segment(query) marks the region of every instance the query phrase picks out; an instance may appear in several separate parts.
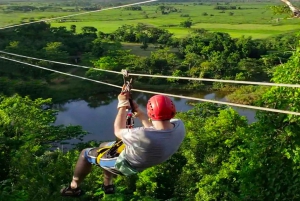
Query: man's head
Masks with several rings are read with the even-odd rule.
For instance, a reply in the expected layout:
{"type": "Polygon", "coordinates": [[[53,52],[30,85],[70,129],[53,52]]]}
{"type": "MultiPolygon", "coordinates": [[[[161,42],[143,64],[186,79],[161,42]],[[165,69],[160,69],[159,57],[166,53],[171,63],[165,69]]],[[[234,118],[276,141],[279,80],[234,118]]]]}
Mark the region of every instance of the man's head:
{"type": "Polygon", "coordinates": [[[176,110],[175,106],[171,99],[166,96],[162,95],[156,95],[152,97],[151,97],[148,102],[147,105],[147,113],[149,117],[151,120],[156,121],[160,121],[169,120],[173,118],[175,116],[176,110]]]}

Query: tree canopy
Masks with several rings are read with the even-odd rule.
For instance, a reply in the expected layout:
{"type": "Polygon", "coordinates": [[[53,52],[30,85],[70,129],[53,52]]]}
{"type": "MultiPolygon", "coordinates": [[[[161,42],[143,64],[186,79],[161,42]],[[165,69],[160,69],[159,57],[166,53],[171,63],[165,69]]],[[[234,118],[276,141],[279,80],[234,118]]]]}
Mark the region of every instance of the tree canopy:
{"type": "MultiPolygon", "coordinates": [[[[175,116],[184,122],[187,132],[185,139],[178,152],[164,163],[130,177],[120,177],[116,178],[117,194],[104,196],[101,188],[102,172],[100,168],[95,168],[85,181],[82,188],[87,191],[82,201],[115,200],[133,201],[144,200],[154,201],[163,200],[177,201],[186,200],[196,201],[227,200],[277,200],[284,201],[300,199],[299,160],[299,133],[300,121],[299,116],[258,111],[254,123],[249,124],[246,118],[240,115],[232,108],[215,104],[189,102],[194,108],[186,112],[178,112],[175,116]]],[[[256,40],[249,37],[232,38],[229,34],[198,29],[193,29],[188,37],[176,38],[167,30],[142,24],[122,26],[112,33],[105,33],[91,26],[83,27],[80,33],[75,25],[68,27],[53,27],[44,22],[9,30],[0,31],[0,49],[8,52],[62,62],[90,66],[88,70],[75,70],[68,66],[27,59],[20,60],[65,72],[70,72],[94,79],[122,85],[121,75],[108,74],[98,69],[118,71],[125,69],[138,73],[206,78],[261,81],[271,81],[276,83],[297,84],[300,80],[299,68],[300,62],[299,58],[300,46],[296,33],[285,34],[262,40],[256,40]],[[147,56],[140,56],[124,48],[124,43],[141,43],[145,48],[138,51],[144,52],[150,44],[156,48],[147,56]]],[[[67,93],[53,93],[54,83],[65,79],[51,73],[0,60],[0,200],[13,201],[39,201],[68,200],[60,197],[61,185],[68,184],[76,161],[81,149],[92,146],[98,146],[99,142],[92,141],[79,143],[67,151],[60,148],[62,141],[74,138],[80,139],[87,134],[80,126],[54,126],[58,111],[51,109],[54,100],[46,97],[63,97],[67,93]]],[[[242,92],[246,100],[254,105],[265,107],[300,112],[299,88],[271,87],[267,88],[245,87],[242,92]],[[250,93],[256,90],[260,95],[250,93]]],[[[200,89],[205,86],[214,89],[225,89],[225,84],[175,79],[162,79],[138,77],[135,83],[148,86],[167,86],[165,90],[175,87],[186,89],[200,89]]],[[[93,108],[108,103],[114,98],[110,93],[100,100],[88,95],[86,99],[93,108]]],[[[85,94],[94,85],[83,88],[77,88],[76,94],[85,94]]],[[[171,7],[158,7],[163,12],[173,11],[171,7]]],[[[193,22],[185,17],[186,21],[181,25],[188,27],[193,22]]],[[[140,7],[131,7],[132,10],[140,10],[140,7]]],[[[75,90],[73,85],[66,90],[75,90]]]]}

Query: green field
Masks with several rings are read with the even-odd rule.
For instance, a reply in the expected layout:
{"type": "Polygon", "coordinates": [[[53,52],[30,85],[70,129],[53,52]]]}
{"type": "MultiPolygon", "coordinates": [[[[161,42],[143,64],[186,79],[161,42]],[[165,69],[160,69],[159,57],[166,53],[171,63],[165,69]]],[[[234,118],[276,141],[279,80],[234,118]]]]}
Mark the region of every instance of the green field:
{"type": "MultiPolygon", "coordinates": [[[[259,3],[231,3],[230,5],[242,8],[234,10],[215,10],[216,3],[207,3],[203,5],[195,5],[191,3],[174,3],[169,5],[179,10],[176,12],[172,12],[166,15],[162,15],[157,9],[159,5],[146,6],[142,6],[143,11],[130,11],[122,9],[111,10],[68,18],[63,21],[54,21],[50,24],[55,27],[62,26],[69,28],[73,24],[77,26],[77,31],[80,31],[83,26],[92,26],[103,32],[108,33],[112,32],[122,25],[127,24],[134,25],[138,23],[142,23],[153,26],[164,28],[175,34],[176,37],[185,37],[193,29],[198,28],[203,28],[211,31],[224,32],[228,33],[233,37],[239,37],[243,35],[255,38],[264,38],[278,34],[297,30],[300,28],[298,19],[283,19],[288,15],[281,15],[275,16],[269,7],[275,4],[259,3]],[[194,23],[191,29],[180,27],[180,22],[187,20],[189,16],[194,23]],[[187,17],[181,17],[185,14],[187,17]],[[228,14],[232,11],[232,15],[228,14]]],[[[0,12],[0,26],[18,23],[22,20],[25,21],[33,18],[36,20],[45,18],[62,16],[63,15],[74,14],[77,12],[19,12],[15,14],[0,12]]]]}
{"type": "MultiPolygon", "coordinates": [[[[273,35],[295,30],[300,28],[300,26],[294,25],[278,25],[278,26],[263,24],[239,24],[235,25],[229,24],[221,24],[213,23],[215,24],[207,23],[198,23],[193,25],[191,29],[179,27],[163,27],[173,33],[178,37],[184,37],[190,33],[192,29],[197,28],[203,28],[211,31],[218,32],[225,32],[229,34],[234,37],[239,37],[243,35],[247,36],[251,36],[254,38],[265,38],[273,35]]],[[[72,24],[76,25],[78,30],[85,26],[91,26],[96,27],[100,31],[108,33],[112,32],[121,26],[125,24],[129,24],[134,25],[140,22],[146,23],[155,26],[155,25],[147,21],[135,20],[129,21],[109,21],[87,22],[80,22],[52,23],[52,26],[65,26],[69,28],[72,24]]]]}

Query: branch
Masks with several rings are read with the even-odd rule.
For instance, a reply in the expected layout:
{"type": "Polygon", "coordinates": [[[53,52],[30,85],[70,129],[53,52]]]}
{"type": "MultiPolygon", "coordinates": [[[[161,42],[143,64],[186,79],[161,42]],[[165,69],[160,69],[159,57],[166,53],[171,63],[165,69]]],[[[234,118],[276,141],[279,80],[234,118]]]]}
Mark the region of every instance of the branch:
{"type": "Polygon", "coordinates": [[[299,18],[300,16],[300,10],[294,6],[292,4],[289,0],[280,0],[287,5],[293,13],[293,16],[299,18]]]}

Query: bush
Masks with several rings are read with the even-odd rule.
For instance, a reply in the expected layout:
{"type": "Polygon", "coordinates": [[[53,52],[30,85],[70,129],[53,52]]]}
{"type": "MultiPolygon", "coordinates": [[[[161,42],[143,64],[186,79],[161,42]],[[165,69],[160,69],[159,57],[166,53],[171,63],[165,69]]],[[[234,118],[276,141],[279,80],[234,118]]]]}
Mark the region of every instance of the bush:
{"type": "Polygon", "coordinates": [[[180,17],[190,17],[190,15],[188,14],[181,14],[180,17]]]}

